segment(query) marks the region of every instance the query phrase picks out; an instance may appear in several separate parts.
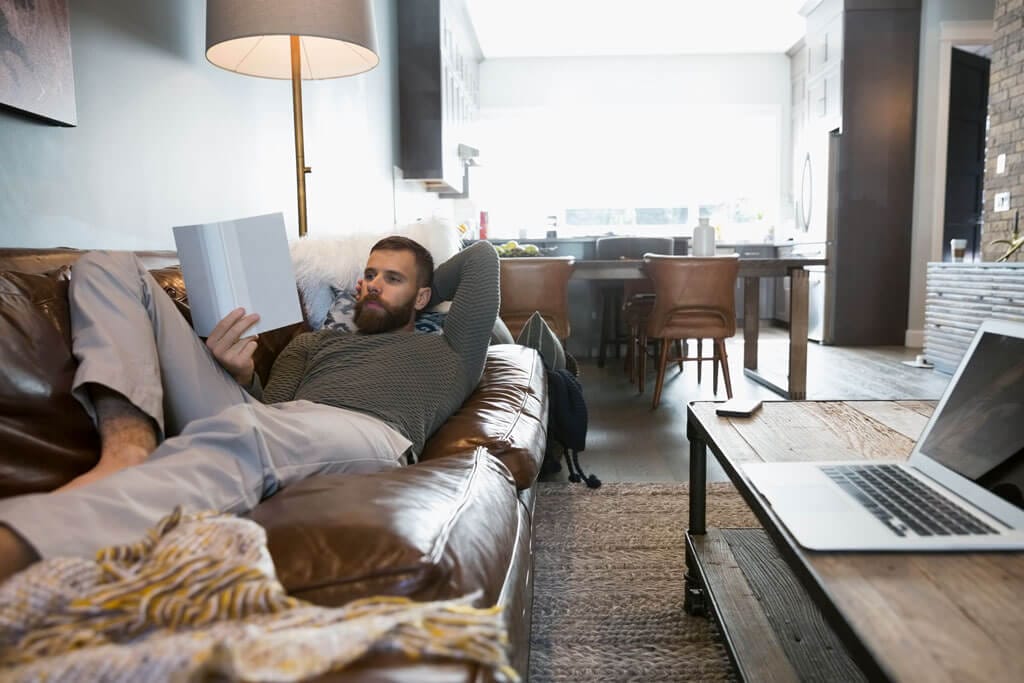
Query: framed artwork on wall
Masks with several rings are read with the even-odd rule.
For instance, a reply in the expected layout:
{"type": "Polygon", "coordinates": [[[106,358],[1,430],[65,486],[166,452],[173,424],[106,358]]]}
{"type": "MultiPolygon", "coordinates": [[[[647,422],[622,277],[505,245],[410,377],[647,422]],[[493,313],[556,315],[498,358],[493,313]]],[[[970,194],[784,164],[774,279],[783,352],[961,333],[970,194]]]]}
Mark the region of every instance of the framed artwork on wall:
{"type": "Polygon", "coordinates": [[[0,0],[0,104],[47,120],[60,125],[73,126],[77,123],[70,35],[68,0],[0,0]]]}

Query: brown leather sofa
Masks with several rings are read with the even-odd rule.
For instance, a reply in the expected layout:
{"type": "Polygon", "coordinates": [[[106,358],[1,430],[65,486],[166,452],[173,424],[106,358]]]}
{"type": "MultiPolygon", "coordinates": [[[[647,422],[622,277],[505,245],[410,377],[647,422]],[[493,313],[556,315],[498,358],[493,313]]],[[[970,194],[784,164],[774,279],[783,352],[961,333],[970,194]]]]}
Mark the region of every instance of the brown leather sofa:
{"type": "MultiPolygon", "coordinates": [[[[258,505],[250,517],[264,526],[280,580],[291,594],[318,604],[333,606],[370,595],[398,595],[420,600],[450,598],[481,590],[480,605],[503,604],[508,624],[512,664],[526,679],[532,598],[532,522],[536,478],[546,445],[547,397],[543,366],[536,351],[515,345],[491,346],[483,377],[476,391],[428,442],[419,464],[386,473],[356,476],[316,476],[284,490],[258,505]]],[[[64,249],[0,249],[0,497],[53,489],[91,467],[98,458],[99,439],[90,420],[68,392],[77,365],[71,354],[67,289],[79,251],[64,249]]],[[[368,657],[349,670],[325,678],[341,681],[483,681],[491,679],[489,671],[459,662],[407,661],[397,655],[368,657]]],[[[161,285],[188,316],[184,286],[172,252],[139,253],[161,285]]],[[[299,330],[297,326],[261,336],[256,369],[265,382],[274,357],[299,330]]]]}

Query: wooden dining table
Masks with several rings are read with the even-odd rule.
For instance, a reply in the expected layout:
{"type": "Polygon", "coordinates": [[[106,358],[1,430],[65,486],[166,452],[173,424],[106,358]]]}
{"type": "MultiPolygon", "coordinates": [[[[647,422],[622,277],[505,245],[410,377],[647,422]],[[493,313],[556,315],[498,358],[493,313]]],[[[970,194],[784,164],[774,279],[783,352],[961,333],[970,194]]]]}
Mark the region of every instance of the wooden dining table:
{"type": "MultiPolygon", "coordinates": [[[[807,266],[827,266],[827,258],[740,258],[738,276],[744,281],[744,307],[743,326],[745,375],[788,399],[801,400],[806,398],[809,295],[807,266]],[[783,379],[758,370],[759,304],[759,286],[761,277],[790,277],[790,309],[788,367],[788,376],[783,379]]],[[[621,259],[617,260],[577,260],[572,279],[597,281],[642,279],[646,277],[641,259],[621,259]]]]}

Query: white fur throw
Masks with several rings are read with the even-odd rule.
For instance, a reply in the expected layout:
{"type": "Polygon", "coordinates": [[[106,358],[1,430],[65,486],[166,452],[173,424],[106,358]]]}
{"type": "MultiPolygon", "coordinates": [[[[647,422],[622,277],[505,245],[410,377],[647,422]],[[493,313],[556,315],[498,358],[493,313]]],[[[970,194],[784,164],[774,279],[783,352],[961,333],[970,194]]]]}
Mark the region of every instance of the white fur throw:
{"type": "Polygon", "coordinates": [[[451,258],[462,247],[458,230],[436,219],[400,226],[388,233],[361,233],[343,237],[304,238],[291,243],[291,254],[297,282],[303,301],[307,323],[314,329],[321,328],[337,297],[344,292],[353,290],[364,269],[371,246],[387,235],[403,235],[421,244],[431,253],[436,266],[451,258]]]}

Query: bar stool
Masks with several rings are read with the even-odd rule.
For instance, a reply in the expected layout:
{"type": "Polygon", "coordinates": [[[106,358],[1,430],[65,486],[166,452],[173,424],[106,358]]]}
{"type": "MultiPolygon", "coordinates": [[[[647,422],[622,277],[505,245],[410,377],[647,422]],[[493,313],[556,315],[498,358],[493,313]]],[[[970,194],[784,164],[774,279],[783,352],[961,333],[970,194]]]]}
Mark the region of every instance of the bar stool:
{"type": "MultiPolygon", "coordinates": [[[[678,353],[676,357],[669,357],[670,341],[693,338],[699,339],[711,338],[714,344],[713,365],[713,391],[717,395],[719,366],[722,371],[727,397],[732,399],[732,390],[725,341],[736,333],[735,292],[738,269],[738,255],[707,257],[649,255],[644,256],[644,269],[654,286],[655,294],[654,303],[639,341],[641,350],[646,349],[647,340],[657,340],[659,348],[659,364],[652,408],[659,406],[667,362],[703,361],[702,358],[688,358],[685,353],[678,353]]],[[[640,353],[641,379],[645,368],[645,353],[640,353]]]]}
{"type": "Polygon", "coordinates": [[[573,272],[575,257],[517,257],[500,259],[500,315],[514,338],[518,338],[519,333],[533,313],[539,311],[553,332],[564,344],[571,332],[568,305],[568,282],[573,272]]]}
{"type": "MultiPolygon", "coordinates": [[[[623,332],[623,309],[624,301],[628,301],[631,295],[650,288],[649,283],[644,281],[627,281],[623,283],[601,283],[598,290],[600,319],[600,337],[597,367],[604,367],[608,345],[614,344],[615,358],[619,358],[620,344],[628,344],[630,340],[628,333],[623,332]]],[[[674,254],[674,240],[669,237],[623,237],[600,237],[595,244],[596,258],[600,260],[633,259],[639,260],[647,253],[670,255],[674,254]]],[[[630,357],[627,352],[627,371],[630,365],[630,357]]]]}

